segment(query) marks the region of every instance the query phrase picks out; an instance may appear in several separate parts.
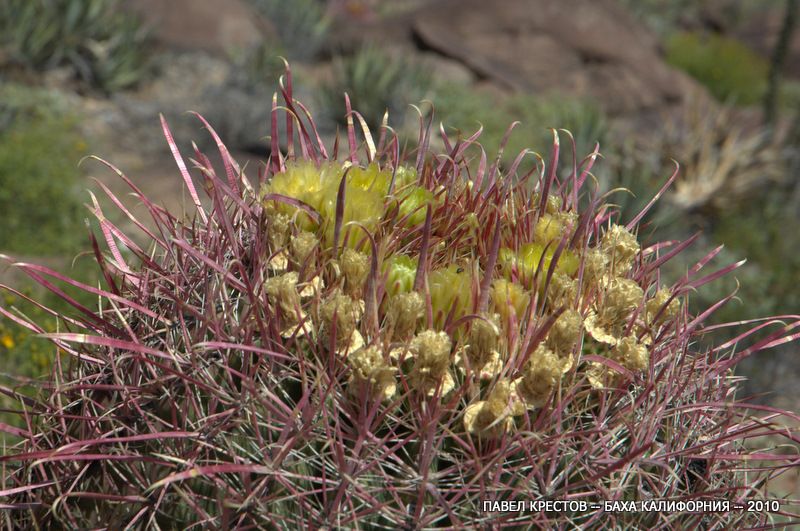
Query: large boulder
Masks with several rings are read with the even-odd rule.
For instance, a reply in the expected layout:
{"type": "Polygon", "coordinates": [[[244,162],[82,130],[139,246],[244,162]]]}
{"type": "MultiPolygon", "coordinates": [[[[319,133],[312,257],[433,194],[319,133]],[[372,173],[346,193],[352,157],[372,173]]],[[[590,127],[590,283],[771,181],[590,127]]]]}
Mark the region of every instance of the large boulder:
{"type": "Polygon", "coordinates": [[[259,43],[271,31],[268,21],[259,16],[248,2],[243,0],[124,0],[124,7],[140,15],[147,24],[152,27],[156,40],[166,46],[186,50],[202,50],[217,54],[225,54],[233,50],[244,49],[259,43]]]}
{"type": "Polygon", "coordinates": [[[687,81],[685,77],[665,64],[659,52],[657,40],[613,0],[504,0],[500,3],[481,0],[445,0],[424,6],[414,18],[413,30],[417,39],[424,46],[462,62],[479,75],[516,91],[543,93],[555,92],[594,100],[607,112],[617,114],[656,108],[681,100],[687,81]]]}

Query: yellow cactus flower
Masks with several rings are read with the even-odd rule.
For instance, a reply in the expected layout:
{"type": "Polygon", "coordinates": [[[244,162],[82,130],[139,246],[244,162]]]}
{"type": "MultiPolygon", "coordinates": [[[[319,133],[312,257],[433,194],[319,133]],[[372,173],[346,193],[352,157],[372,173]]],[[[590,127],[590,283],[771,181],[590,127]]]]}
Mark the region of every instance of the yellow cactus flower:
{"type": "MultiPolygon", "coordinates": [[[[510,275],[511,270],[515,267],[520,275],[526,279],[532,279],[541,261],[545,273],[549,268],[557,246],[552,244],[548,247],[537,242],[521,245],[519,253],[514,253],[513,249],[505,248],[501,249],[499,255],[499,262],[506,276],[510,275]]],[[[575,275],[580,262],[575,253],[565,248],[559,258],[556,270],[569,275],[575,275]]]]}
{"type": "Polygon", "coordinates": [[[584,284],[587,288],[595,287],[606,275],[608,271],[609,260],[606,254],[602,250],[595,248],[587,250],[584,254],[584,270],[583,274],[584,284]]]}
{"type": "Polygon", "coordinates": [[[578,287],[577,279],[575,279],[570,276],[560,272],[555,272],[551,279],[547,289],[547,301],[553,309],[572,306],[577,297],[578,287]]]}
{"type": "Polygon", "coordinates": [[[512,313],[518,321],[522,318],[530,301],[530,296],[520,284],[515,283],[503,278],[493,280],[490,297],[493,311],[498,313],[507,323],[512,313]]]}
{"type": "Polygon", "coordinates": [[[439,269],[431,272],[428,279],[428,283],[435,326],[442,328],[449,313],[453,312],[453,319],[456,320],[470,313],[472,308],[472,275],[469,269],[452,265],[444,269],[439,269]]]}
{"type": "Polygon", "coordinates": [[[394,296],[401,293],[407,293],[412,291],[417,272],[417,261],[409,256],[403,255],[394,255],[384,262],[383,269],[384,273],[388,273],[388,277],[386,285],[386,291],[389,296],[394,296]]]}
{"type": "MultiPolygon", "coordinates": [[[[288,164],[285,171],[274,175],[264,190],[264,194],[278,194],[299,200],[320,211],[326,195],[330,195],[330,188],[338,186],[344,169],[336,163],[327,163],[319,166],[309,161],[301,161],[288,164]]],[[[304,230],[313,230],[315,225],[309,216],[291,205],[276,200],[269,202],[267,206],[290,217],[296,216],[296,224],[304,230]]],[[[334,191],[334,202],[336,196],[334,191]]]]}
{"type": "Polygon", "coordinates": [[[644,295],[642,288],[634,281],[630,279],[618,278],[612,278],[608,284],[602,304],[601,314],[606,318],[612,322],[618,322],[627,318],[640,304],[644,295]]]}
{"type": "Polygon", "coordinates": [[[352,350],[359,342],[363,343],[363,339],[353,339],[360,338],[357,328],[364,311],[364,303],[349,296],[336,289],[329,296],[320,306],[320,316],[322,323],[322,336],[323,344],[328,344],[335,324],[336,334],[336,345],[338,349],[352,350]]]}
{"type": "Polygon", "coordinates": [[[319,243],[318,239],[313,233],[306,231],[301,231],[298,235],[291,239],[290,246],[292,257],[298,265],[305,264],[319,243]]]}
{"type": "Polygon", "coordinates": [[[580,341],[583,322],[581,314],[577,310],[571,309],[565,311],[558,317],[549,331],[547,337],[547,345],[561,356],[569,355],[572,351],[576,344],[580,341]]]}
{"type": "Polygon", "coordinates": [[[612,353],[612,358],[631,371],[641,371],[647,368],[649,361],[649,355],[646,346],[638,342],[635,337],[629,336],[621,339],[612,353]]]}
{"type": "Polygon", "coordinates": [[[448,369],[450,364],[452,343],[450,337],[444,332],[438,332],[434,330],[426,330],[415,337],[411,343],[410,348],[414,361],[414,366],[410,378],[411,384],[424,394],[431,396],[440,388],[440,393],[442,397],[454,388],[454,380],[448,369]]]}
{"type": "Polygon", "coordinates": [[[345,280],[345,290],[348,294],[356,297],[360,296],[369,272],[369,256],[349,248],[345,248],[339,261],[345,280]]]}

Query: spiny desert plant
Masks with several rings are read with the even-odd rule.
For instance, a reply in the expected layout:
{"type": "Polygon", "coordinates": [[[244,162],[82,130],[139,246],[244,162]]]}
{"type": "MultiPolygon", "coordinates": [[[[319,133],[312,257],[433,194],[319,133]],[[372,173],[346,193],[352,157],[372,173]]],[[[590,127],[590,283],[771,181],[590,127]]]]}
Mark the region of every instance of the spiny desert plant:
{"type": "Polygon", "coordinates": [[[707,87],[712,94],[719,100],[727,103],[732,102],[742,105],[752,104],[760,101],[766,87],[768,65],[767,61],[735,39],[715,34],[705,35],[683,32],[672,35],[666,43],[666,60],[674,66],[683,70],[707,87]]]}
{"type": "Polygon", "coordinates": [[[325,12],[324,4],[318,0],[294,0],[290,2],[283,0],[249,0],[256,10],[270,22],[277,35],[279,46],[286,50],[288,60],[299,61],[312,59],[317,55],[327,38],[330,28],[330,21],[325,12]]]}
{"type": "Polygon", "coordinates": [[[150,50],[147,31],[137,19],[122,11],[118,0],[4,0],[0,5],[0,46],[10,58],[23,66],[39,70],[67,66],[73,70],[77,78],[106,92],[111,92],[132,86],[145,76],[150,67],[150,50]]]}
{"type": "MultiPolygon", "coordinates": [[[[737,500],[762,495],[766,480],[799,461],[796,455],[745,450],[744,441],[778,431],[774,416],[753,419],[735,398],[736,380],[728,372],[741,358],[798,336],[799,316],[789,316],[763,340],[739,351],[733,341],[705,351],[693,346],[707,319],[725,300],[695,317],[685,310],[687,293],[737,267],[701,274],[711,252],[674,285],[662,285],[658,269],[692,242],[642,245],[635,232],[647,209],[624,221],[586,184],[596,153],[561,179],[557,173],[560,145],[555,142],[547,166],[525,175],[488,163],[475,135],[457,142],[444,136],[445,153],[429,152],[431,129],[422,126],[417,151],[406,154],[385,127],[376,140],[365,127],[361,143],[351,122],[344,142],[326,150],[306,109],[292,98],[288,76],[281,111],[274,97],[270,159],[256,181],[249,180],[220,142],[221,173],[198,151],[192,164],[209,197],[201,202],[193,178],[165,123],[164,130],[196,209],[186,220],[160,208],[117,170],[152,214],[151,225],[134,220],[151,244],[147,249],[113,224],[95,202],[108,254],[94,248],[107,285],[101,289],[79,284],[37,265],[18,265],[37,279],[50,278],[98,295],[100,304],[66,323],[67,331],[45,335],[72,360],[57,365],[55,385],[22,409],[29,424],[15,432],[25,440],[3,456],[3,515],[12,528],[71,526],[212,527],[408,529],[498,527],[519,528],[731,528],[770,522],[766,513],[728,512],[622,514],[576,509],[554,512],[486,512],[481,501],[694,499],[707,498],[737,500]],[[286,115],[287,138],[278,142],[278,118],[286,115]],[[472,173],[469,157],[481,159],[472,173]],[[752,466],[754,457],[772,464],[752,466]]],[[[39,325],[17,318],[34,331],[39,325]]]]}
{"type": "Polygon", "coordinates": [[[342,111],[341,94],[347,92],[352,102],[353,108],[357,109],[372,130],[378,130],[386,113],[393,116],[403,118],[409,104],[419,102],[431,86],[431,73],[427,67],[407,58],[393,55],[373,46],[365,46],[352,55],[338,58],[334,61],[334,73],[331,81],[323,85],[320,95],[322,107],[332,114],[335,120],[343,125],[347,123],[342,111]]]}

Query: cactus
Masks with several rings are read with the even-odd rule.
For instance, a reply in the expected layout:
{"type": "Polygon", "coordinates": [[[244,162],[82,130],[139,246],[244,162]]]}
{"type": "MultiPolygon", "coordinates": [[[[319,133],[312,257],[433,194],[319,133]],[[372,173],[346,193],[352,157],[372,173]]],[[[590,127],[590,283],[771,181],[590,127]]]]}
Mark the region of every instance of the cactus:
{"type": "MultiPolygon", "coordinates": [[[[57,364],[54,384],[22,408],[27,424],[14,432],[22,440],[1,458],[5,472],[0,494],[9,527],[92,526],[311,528],[364,529],[635,527],[673,528],[757,526],[771,517],[763,513],[732,512],[603,514],[595,511],[487,512],[482,502],[551,499],[617,500],[726,498],[733,501],[764,494],[764,482],[798,457],[748,449],[745,441],[781,432],[775,420],[754,419],[734,397],[736,379],[728,372],[744,356],[797,337],[800,318],[785,316],[778,329],[741,351],[731,342],[703,352],[693,346],[706,318],[725,301],[696,317],[687,313],[687,294],[739,265],[701,276],[706,257],[673,285],[662,284],[658,268],[692,242],[644,244],[636,232],[647,210],[625,221],[586,184],[596,152],[563,179],[556,172],[560,149],[557,136],[547,167],[521,177],[499,165],[469,164],[482,150],[475,139],[442,139],[447,153],[429,153],[431,130],[422,126],[417,151],[402,157],[398,139],[383,129],[377,141],[366,128],[361,143],[351,120],[345,142],[326,150],[306,109],[292,98],[288,69],[282,106],[273,98],[272,153],[258,180],[249,180],[219,141],[222,172],[203,153],[195,152],[195,177],[203,180],[208,197],[204,202],[165,122],[163,128],[195,207],[185,219],[158,207],[117,170],[150,211],[155,230],[136,220],[151,246],[145,247],[111,223],[99,205],[94,206],[109,253],[95,252],[107,286],[83,286],[40,266],[17,264],[22,270],[56,289],[47,276],[100,296],[98,308],[82,307],[63,332],[44,334],[72,361],[57,364]],[[278,118],[285,114],[287,138],[278,143],[278,118]]],[[[39,333],[38,324],[14,317],[39,333]]]]}

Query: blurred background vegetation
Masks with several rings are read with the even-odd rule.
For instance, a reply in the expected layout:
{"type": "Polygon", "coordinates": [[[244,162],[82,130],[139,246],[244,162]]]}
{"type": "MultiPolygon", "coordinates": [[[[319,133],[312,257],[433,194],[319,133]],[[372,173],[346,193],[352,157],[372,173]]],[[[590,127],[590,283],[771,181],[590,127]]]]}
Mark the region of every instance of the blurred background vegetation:
{"type": "MultiPolygon", "coordinates": [[[[94,153],[120,165],[142,189],[169,205],[183,205],[178,178],[158,129],[158,112],[166,114],[183,148],[192,140],[208,147],[207,135],[184,112],[193,109],[205,114],[239,158],[257,168],[266,152],[270,102],[286,57],[291,63],[299,96],[320,119],[321,134],[328,141],[343,125],[345,91],[370,126],[379,127],[388,109],[391,126],[410,143],[419,119],[411,104],[442,122],[448,135],[468,135],[483,126],[482,144],[491,158],[511,122],[520,121],[503,154],[506,166],[526,147],[548,155],[554,128],[571,130],[579,162],[599,142],[604,157],[594,175],[603,191],[624,187],[631,192],[614,194],[624,219],[631,219],[665,182],[678,160],[682,175],[648,219],[646,241],[685,237],[701,229],[704,234],[691,252],[697,260],[721,242],[727,246],[715,261],[720,266],[747,257],[748,263],[729,278],[700,291],[692,302],[698,311],[740,286],[737,299],[718,313],[718,323],[800,311],[800,188],[797,171],[800,164],[800,41],[795,30],[797,1],[699,0],[614,0],[575,2],[571,13],[548,12],[560,29],[577,23],[586,9],[620,22],[625,35],[605,34],[620,46],[561,41],[542,29],[496,30],[491,21],[530,12],[532,20],[558,0],[508,1],[505,6],[476,2],[472,9],[487,23],[484,41],[448,42],[445,36],[460,29],[432,26],[437,19],[448,20],[451,3],[433,0],[170,0],[0,0],[0,254],[44,262],[89,282],[98,281],[91,264],[84,208],[93,176],[120,191],[112,174],[80,159],[94,153]],[[650,54],[642,62],[625,54],[625,38],[636,39],[650,54]],[[532,62],[563,50],[571,71],[532,62]],[[666,75],[652,85],[644,84],[655,61],[666,75]],[[670,89],[658,100],[648,100],[651,85],[670,89]],[[510,56],[516,46],[532,53],[510,56]]],[[[762,400],[796,409],[800,398],[795,382],[800,373],[797,346],[784,346],[743,364],[750,393],[771,393],[762,400]]],[[[41,377],[54,357],[51,347],[6,319],[0,319],[0,385],[19,386],[14,377],[41,377]]],[[[2,264],[0,280],[53,305],[59,303],[2,264]]],[[[11,311],[43,312],[11,293],[0,302],[11,311]]],[[[678,278],[691,265],[687,257],[668,274],[678,278]]],[[[470,27],[480,37],[483,26],[470,27]]]]}

